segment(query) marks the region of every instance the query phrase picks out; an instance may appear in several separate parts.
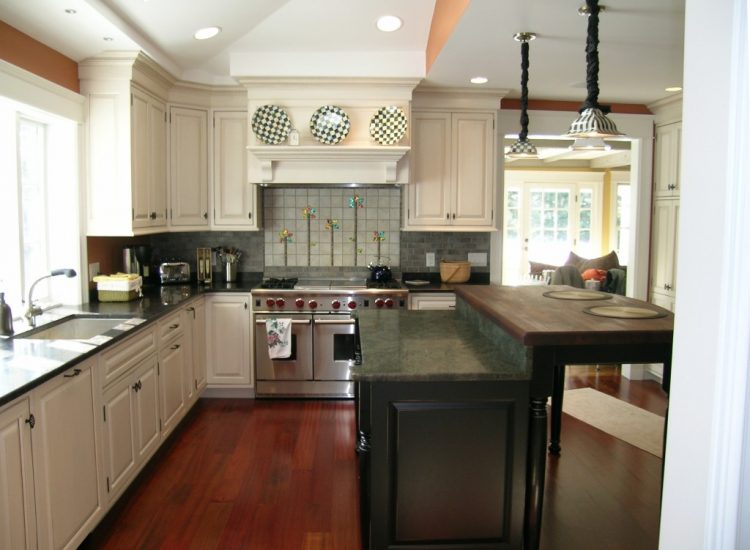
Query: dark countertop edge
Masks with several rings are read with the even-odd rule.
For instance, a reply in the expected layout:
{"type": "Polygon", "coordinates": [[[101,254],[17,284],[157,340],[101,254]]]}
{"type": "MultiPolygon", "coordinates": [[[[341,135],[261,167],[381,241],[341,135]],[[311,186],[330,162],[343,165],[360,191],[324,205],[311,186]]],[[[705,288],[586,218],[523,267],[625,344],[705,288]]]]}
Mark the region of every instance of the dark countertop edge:
{"type": "Polygon", "coordinates": [[[510,373],[501,375],[494,373],[478,373],[466,374],[451,372],[440,373],[436,372],[425,374],[381,373],[376,374],[370,373],[359,373],[356,371],[357,367],[353,367],[351,371],[352,381],[375,382],[407,382],[411,381],[428,382],[471,382],[482,381],[486,382],[497,381],[527,381],[524,377],[516,373],[510,373]]]}
{"type": "Polygon", "coordinates": [[[445,283],[441,281],[440,272],[404,272],[401,279],[402,285],[412,293],[439,292],[454,292],[456,289],[466,285],[490,285],[490,273],[472,272],[468,281],[464,283],[445,283]],[[406,280],[425,280],[431,283],[428,285],[412,285],[406,284],[406,280]]]}
{"type": "MultiPolygon", "coordinates": [[[[0,408],[69,369],[133,335],[172,313],[187,301],[203,295],[231,292],[249,292],[261,282],[263,276],[251,274],[242,277],[238,277],[238,281],[230,283],[222,281],[214,281],[211,286],[199,285],[194,281],[188,284],[144,285],[143,289],[144,297],[153,298],[159,296],[161,289],[189,286],[192,293],[173,304],[153,306],[158,310],[150,314],[142,317],[138,312],[132,311],[133,305],[141,299],[128,302],[106,302],[107,308],[117,309],[121,306],[121,312],[111,311],[104,313],[99,312],[102,302],[91,302],[74,306],[64,306],[65,311],[84,314],[90,313],[99,315],[103,317],[111,317],[130,314],[134,317],[146,318],[145,322],[130,330],[122,332],[108,341],[95,347],[91,350],[66,361],[61,365],[41,374],[7,393],[0,395],[0,408]]],[[[0,351],[12,351],[12,343],[15,338],[0,339],[0,351]]],[[[14,337],[22,340],[22,332],[14,337]]],[[[7,360],[12,359],[12,355],[2,359],[7,360]]]]}

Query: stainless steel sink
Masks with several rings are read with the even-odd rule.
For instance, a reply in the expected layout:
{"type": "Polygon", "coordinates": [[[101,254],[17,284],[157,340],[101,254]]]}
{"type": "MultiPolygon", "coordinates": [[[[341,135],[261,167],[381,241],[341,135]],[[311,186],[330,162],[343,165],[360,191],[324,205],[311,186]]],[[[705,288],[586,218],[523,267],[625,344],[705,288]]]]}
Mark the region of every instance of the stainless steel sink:
{"type": "Polygon", "coordinates": [[[104,333],[116,326],[120,324],[129,317],[118,318],[100,317],[74,316],[40,328],[31,332],[18,334],[15,338],[26,339],[63,340],[78,339],[87,339],[104,333]]]}

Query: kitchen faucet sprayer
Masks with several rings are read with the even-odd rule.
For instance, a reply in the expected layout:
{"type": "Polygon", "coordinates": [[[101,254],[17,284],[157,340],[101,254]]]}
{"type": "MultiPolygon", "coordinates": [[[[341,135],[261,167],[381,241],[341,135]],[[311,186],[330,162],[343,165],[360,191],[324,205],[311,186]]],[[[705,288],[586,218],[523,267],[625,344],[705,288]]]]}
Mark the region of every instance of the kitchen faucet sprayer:
{"type": "Polygon", "coordinates": [[[74,269],[66,268],[52,270],[48,275],[42,276],[32,283],[29,291],[28,302],[28,308],[25,314],[25,316],[31,327],[35,327],[35,317],[42,314],[43,312],[42,308],[34,305],[33,297],[33,291],[37,283],[47,278],[62,275],[64,275],[69,278],[75,277],[77,274],[74,269]]]}

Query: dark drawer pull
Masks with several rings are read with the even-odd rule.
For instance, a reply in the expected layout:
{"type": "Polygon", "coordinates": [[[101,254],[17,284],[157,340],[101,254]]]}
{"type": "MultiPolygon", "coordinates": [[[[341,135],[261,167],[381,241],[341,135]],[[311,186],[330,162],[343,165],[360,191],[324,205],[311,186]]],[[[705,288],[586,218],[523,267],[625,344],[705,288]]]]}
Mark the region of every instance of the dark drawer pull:
{"type": "Polygon", "coordinates": [[[180,348],[180,345],[178,344],[175,345],[170,348],[172,350],[176,350],[180,348]]]}
{"type": "Polygon", "coordinates": [[[179,328],[180,325],[178,324],[172,324],[174,325],[170,325],[168,328],[171,330],[178,328],[179,328]]]}
{"type": "Polygon", "coordinates": [[[72,374],[64,374],[63,376],[67,378],[70,378],[75,377],[81,374],[82,370],[77,368],[75,368],[72,374]]]}

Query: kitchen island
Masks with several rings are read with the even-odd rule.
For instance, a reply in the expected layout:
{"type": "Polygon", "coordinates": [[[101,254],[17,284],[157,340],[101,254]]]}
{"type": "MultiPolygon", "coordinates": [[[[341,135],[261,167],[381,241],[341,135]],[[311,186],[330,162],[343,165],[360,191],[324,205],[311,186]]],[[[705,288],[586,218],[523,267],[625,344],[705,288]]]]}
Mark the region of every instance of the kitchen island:
{"type": "MultiPolygon", "coordinates": [[[[450,402],[449,396],[457,396],[464,367],[453,373],[459,351],[474,337],[498,347],[492,356],[478,354],[488,371],[506,363],[516,364],[527,373],[527,405],[520,409],[526,417],[526,433],[508,444],[525,444],[523,548],[539,549],[546,459],[547,429],[546,402],[553,395],[552,438],[558,450],[564,368],[565,364],[658,362],[665,364],[664,389],[668,391],[671,360],[673,315],[666,310],[637,300],[614,295],[597,296],[596,300],[561,298],[555,293],[575,290],[568,287],[540,286],[510,287],[486,286],[466,286],[455,289],[458,297],[456,312],[412,312],[424,318],[406,322],[381,315],[364,315],[360,317],[362,368],[353,372],[354,379],[360,381],[360,452],[365,458],[365,472],[373,473],[372,481],[363,476],[363,484],[372,486],[372,492],[362,503],[373,508],[363,526],[370,525],[369,539],[377,549],[396,547],[398,531],[395,524],[399,518],[398,451],[405,442],[398,430],[401,413],[420,403],[428,411],[432,400],[450,402]],[[589,309],[603,305],[634,314],[647,310],[654,312],[654,318],[610,318],[597,315],[589,309]],[[425,388],[426,395],[418,396],[419,383],[431,382],[444,393],[434,399],[425,388]],[[461,328],[435,322],[436,315],[454,316],[461,328]],[[418,325],[431,337],[413,338],[418,325]],[[391,514],[381,522],[377,513],[391,514]],[[398,394],[400,384],[409,392],[398,394]],[[384,530],[376,540],[375,528],[384,530]],[[419,361],[418,347],[426,355],[419,361]],[[385,485],[376,488],[376,479],[385,485]]],[[[512,386],[519,396],[518,380],[498,378],[492,382],[500,396],[504,385],[512,386]]],[[[467,548],[504,548],[499,541],[475,540],[467,548]]],[[[490,373],[463,372],[465,377],[486,380],[490,373]]],[[[425,470],[432,473],[429,456],[423,456],[425,470]]],[[[417,436],[430,432],[426,426],[412,432],[417,436]]]]}

